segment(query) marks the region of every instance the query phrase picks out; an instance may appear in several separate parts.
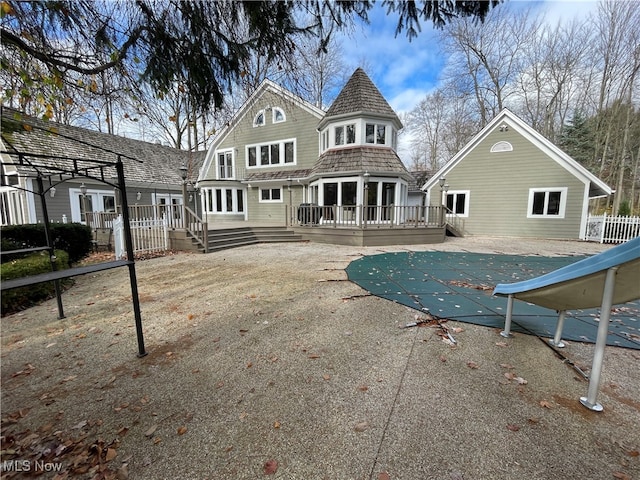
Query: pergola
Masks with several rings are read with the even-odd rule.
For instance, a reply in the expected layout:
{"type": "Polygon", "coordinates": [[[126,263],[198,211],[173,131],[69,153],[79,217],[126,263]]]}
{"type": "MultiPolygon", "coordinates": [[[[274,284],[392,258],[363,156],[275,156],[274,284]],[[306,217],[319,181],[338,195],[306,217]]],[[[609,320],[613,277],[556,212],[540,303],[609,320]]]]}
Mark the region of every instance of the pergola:
{"type": "Polygon", "coordinates": [[[58,308],[58,318],[64,318],[64,312],[59,281],[62,279],[127,266],[129,273],[138,347],[138,358],[148,354],[145,350],[132,240],[122,157],[142,163],[141,161],[115,152],[100,148],[105,154],[116,156],[115,161],[36,154],[14,150],[0,152],[6,159],[3,165],[14,165],[22,178],[35,178],[37,190],[33,191],[23,186],[14,186],[15,188],[32,193],[40,198],[47,245],[1,253],[5,254],[48,250],[52,268],[51,272],[3,281],[0,285],[2,291],[52,281],[54,282],[58,308]],[[124,237],[127,256],[127,260],[116,260],[62,270],[56,270],[53,242],[47,208],[47,195],[56,185],[77,177],[92,179],[111,186],[120,191],[124,229],[124,237]]]}

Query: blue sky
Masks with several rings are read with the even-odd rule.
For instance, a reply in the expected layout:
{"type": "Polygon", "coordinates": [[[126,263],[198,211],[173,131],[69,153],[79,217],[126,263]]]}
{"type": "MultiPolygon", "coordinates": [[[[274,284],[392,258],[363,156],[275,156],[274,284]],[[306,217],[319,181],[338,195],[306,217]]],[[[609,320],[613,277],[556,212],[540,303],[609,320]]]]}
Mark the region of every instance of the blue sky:
{"type": "MultiPolygon", "coordinates": [[[[397,113],[408,112],[428,93],[438,85],[439,75],[446,63],[446,59],[439,50],[435,31],[431,23],[422,23],[422,33],[410,43],[403,32],[395,38],[395,31],[397,19],[393,13],[387,16],[379,1],[370,12],[370,24],[361,28],[357,27],[351,35],[343,37],[341,50],[347,71],[345,81],[357,66],[362,66],[384,96],[397,113]]],[[[575,18],[584,19],[589,13],[597,11],[597,0],[518,1],[510,0],[510,8],[530,7],[536,11],[545,12],[546,22],[555,23],[575,18]]]]}

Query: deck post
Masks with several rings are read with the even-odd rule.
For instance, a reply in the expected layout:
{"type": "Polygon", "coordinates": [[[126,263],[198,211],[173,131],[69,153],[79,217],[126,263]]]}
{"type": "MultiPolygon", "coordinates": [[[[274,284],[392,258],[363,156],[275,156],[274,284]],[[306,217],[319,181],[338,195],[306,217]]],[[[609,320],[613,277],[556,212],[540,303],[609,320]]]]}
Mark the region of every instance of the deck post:
{"type": "Polygon", "coordinates": [[[513,304],[513,294],[509,294],[507,301],[507,310],[505,320],[505,326],[504,330],[499,334],[506,338],[510,338],[514,336],[510,333],[512,316],[513,304]]]}
{"type": "Polygon", "coordinates": [[[606,275],[602,302],[600,310],[600,318],[598,328],[595,350],[593,359],[587,396],[579,398],[582,405],[593,411],[600,412],[604,409],[601,404],[597,403],[597,397],[603,360],[607,337],[611,310],[615,285],[615,279],[618,267],[616,266],[608,269],[606,275]]]}
{"type": "Polygon", "coordinates": [[[551,340],[549,340],[549,344],[558,348],[565,348],[565,343],[561,339],[566,312],[567,311],[563,310],[559,311],[558,322],[554,338],[551,340]]]}

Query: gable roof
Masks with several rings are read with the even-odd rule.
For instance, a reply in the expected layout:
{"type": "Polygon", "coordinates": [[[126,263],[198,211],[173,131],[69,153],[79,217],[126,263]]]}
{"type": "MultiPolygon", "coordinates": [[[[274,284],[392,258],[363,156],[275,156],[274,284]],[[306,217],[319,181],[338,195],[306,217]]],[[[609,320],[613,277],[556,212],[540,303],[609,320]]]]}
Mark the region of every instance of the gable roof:
{"type": "MultiPolygon", "coordinates": [[[[148,183],[180,186],[182,182],[179,172],[179,168],[183,162],[190,167],[189,177],[194,181],[205,154],[205,151],[191,152],[161,145],[104,133],[35,118],[22,113],[17,110],[3,106],[1,110],[2,126],[2,142],[9,156],[15,157],[14,153],[50,156],[59,158],[44,158],[39,163],[48,163],[72,166],[72,162],[63,160],[69,158],[80,160],[116,162],[118,154],[122,156],[124,173],[127,183],[148,183]]],[[[34,171],[30,168],[20,167],[26,173],[34,171]]],[[[108,167],[105,176],[115,174],[108,167]]]]}
{"type": "Polygon", "coordinates": [[[505,108],[477,134],[448,162],[423,185],[422,190],[427,190],[435,186],[440,178],[444,177],[496,128],[497,124],[504,123],[524,137],[549,157],[576,177],[589,184],[589,198],[612,195],[612,189],[578,162],[526,123],[512,112],[505,108]]]}
{"type": "Polygon", "coordinates": [[[245,117],[268,91],[278,96],[313,115],[320,119],[324,116],[325,112],[321,109],[268,79],[265,79],[260,85],[249,97],[214,139],[207,152],[205,161],[201,169],[202,173],[209,171],[212,163],[216,161],[214,153],[218,145],[222,143],[234,129],[245,117]]]}
{"type": "Polygon", "coordinates": [[[326,113],[325,117],[319,126],[320,130],[330,120],[344,116],[361,116],[366,115],[386,117],[394,121],[397,125],[398,129],[402,127],[402,124],[394,111],[367,75],[362,68],[357,68],[338,95],[326,113]]]}

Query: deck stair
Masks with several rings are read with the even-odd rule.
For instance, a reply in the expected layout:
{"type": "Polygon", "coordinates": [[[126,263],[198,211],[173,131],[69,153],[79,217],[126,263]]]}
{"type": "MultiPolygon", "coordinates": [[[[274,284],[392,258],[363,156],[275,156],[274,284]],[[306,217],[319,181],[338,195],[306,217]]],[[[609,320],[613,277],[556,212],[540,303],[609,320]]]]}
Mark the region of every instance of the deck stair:
{"type": "MultiPolygon", "coordinates": [[[[297,234],[283,226],[257,226],[253,227],[244,227],[217,229],[212,229],[208,231],[208,251],[212,252],[254,244],[265,243],[298,242],[303,241],[302,236],[297,234]]],[[[198,251],[204,252],[204,248],[199,245],[198,251]]]]}

